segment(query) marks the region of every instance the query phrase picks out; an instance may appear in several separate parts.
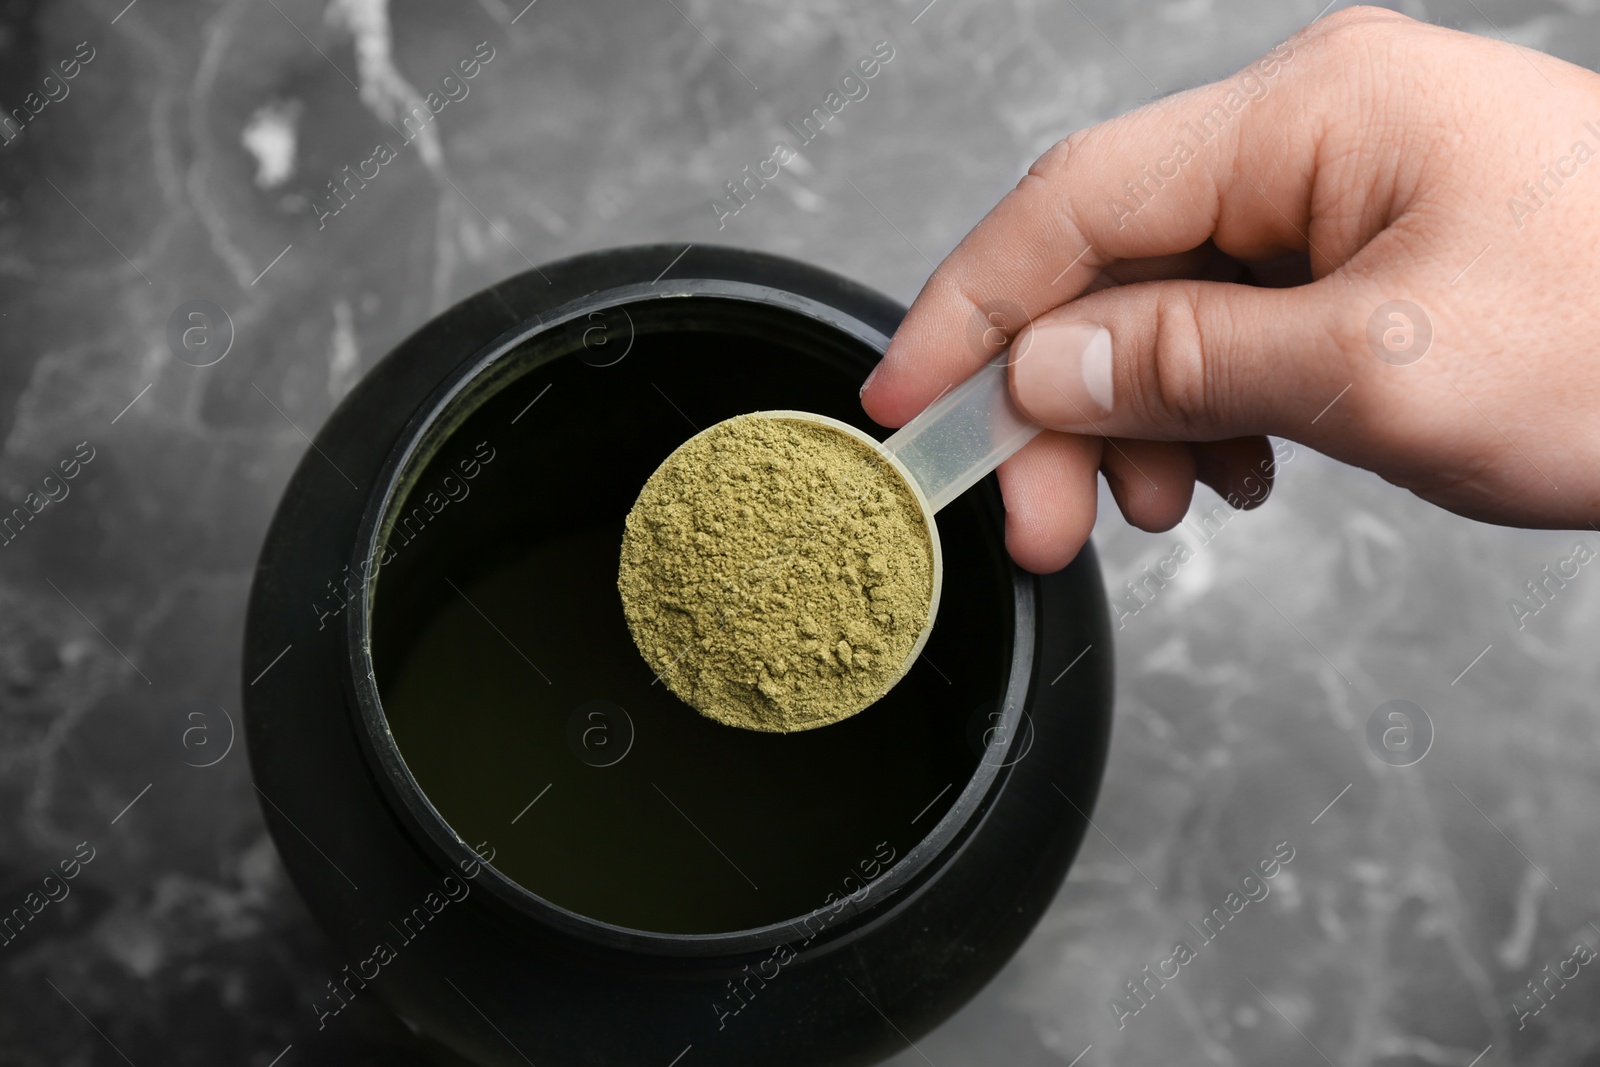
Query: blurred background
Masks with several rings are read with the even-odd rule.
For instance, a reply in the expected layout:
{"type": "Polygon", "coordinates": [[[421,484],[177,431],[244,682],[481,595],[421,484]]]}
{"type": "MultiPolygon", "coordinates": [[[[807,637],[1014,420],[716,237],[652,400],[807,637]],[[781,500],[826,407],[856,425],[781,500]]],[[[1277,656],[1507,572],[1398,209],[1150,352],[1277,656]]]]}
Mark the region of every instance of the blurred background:
{"type": "MultiPolygon", "coordinates": [[[[1316,17],[1323,0],[0,0],[0,105],[22,111],[0,145],[0,496],[6,509],[62,492],[51,472],[78,466],[59,497],[0,546],[0,911],[16,906],[75,855],[82,871],[0,955],[0,1064],[296,1064],[428,1062],[412,1037],[367,998],[319,1032],[311,1003],[337,964],[286,880],[259,815],[238,730],[241,626],[254,560],[273,507],[311,436],[353,383],[405,335],[460,298],[533,265],[586,250],[653,241],[687,248],[671,270],[692,274],[695,247],[715,242],[787,254],[847,275],[908,303],[931,268],[1049,145],[1068,133],[1163,94],[1229,74],[1316,17]],[[857,62],[888,41],[893,58],[783,173],[733,216],[711,208],[857,62]],[[405,144],[393,124],[417,97],[439,89],[461,60],[493,54],[422,135],[405,144]],[[192,300],[225,313],[206,355],[181,360],[168,340],[169,318],[192,300]],[[346,167],[373,178],[339,201],[328,188],[346,167]]],[[[1534,616],[1519,620],[1508,605],[1541,570],[1571,556],[1578,535],[1481,526],[1433,509],[1375,478],[1296,447],[1267,506],[1200,536],[1127,530],[1106,498],[1096,536],[1112,597],[1184,543],[1195,558],[1117,633],[1119,706],[1111,762],[1088,841],[1032,940],[969,1007],[893,1061],[936,1064],[1575,1064],[1600,1062],[1599,976],[1584,968],[1534,1016],[1528,987],[1580,944],[1600,947],[1600,580],[1586,569],[1534,616]],[[1186,924],[1198,925],[1263,860],[1288,845],[1270,893],[1204,944],[1186,924]],[[1198,955],[1136,1015],[1111,1004],[1187,939],[1198,955]],[[1398,723],[1398,745],[1368,740],[1398,723]]],[[[1416,0],[1394,6],[1421,18],[1600,65],[1600,1],[1416,0]]]]}

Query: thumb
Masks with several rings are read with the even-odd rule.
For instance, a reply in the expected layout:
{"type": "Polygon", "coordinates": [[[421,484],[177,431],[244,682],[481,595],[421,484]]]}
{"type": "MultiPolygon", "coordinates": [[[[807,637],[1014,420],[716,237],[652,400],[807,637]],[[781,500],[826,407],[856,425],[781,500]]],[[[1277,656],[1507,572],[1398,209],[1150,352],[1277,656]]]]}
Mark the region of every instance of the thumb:
{"type": "Polygon", "coordinates": [[[1352,360],[1339,342],[1347,316],[1338,314],[1347,281],[1331,277],[1287,290],[1188,280],[1144,283],[1103,290],[1054,309],[1029,323],[1013,341],[1010,381],[1014,401],[1031,419],[1049,428],[1078,433],[1157,440],[1204,441],[1267,433],[1304,439],[1307,427],[1333,394],[1353,382],[1352,360]]]}

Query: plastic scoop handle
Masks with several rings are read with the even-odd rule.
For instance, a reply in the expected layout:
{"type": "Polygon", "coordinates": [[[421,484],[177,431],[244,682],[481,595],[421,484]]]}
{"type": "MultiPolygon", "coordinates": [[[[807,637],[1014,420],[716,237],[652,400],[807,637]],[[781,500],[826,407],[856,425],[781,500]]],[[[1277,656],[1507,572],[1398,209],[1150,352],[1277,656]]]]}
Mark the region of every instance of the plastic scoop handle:
{"type": "Polygon", "coordinates": [[[935,514],[1019,450],[1043,428],[1024,417],[1012,400],[1008,385],[1009,348],[943,395],[881,444],[884,449],[894,455],[914,477],[935,514]]]}

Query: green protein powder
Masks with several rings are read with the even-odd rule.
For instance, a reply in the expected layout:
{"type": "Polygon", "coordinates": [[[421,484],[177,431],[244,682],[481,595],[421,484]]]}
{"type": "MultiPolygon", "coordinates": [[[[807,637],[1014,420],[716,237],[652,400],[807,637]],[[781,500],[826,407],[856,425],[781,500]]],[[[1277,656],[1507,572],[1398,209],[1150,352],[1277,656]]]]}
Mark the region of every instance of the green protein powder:
{"type": "Polygon", "coordinates": [[[618,585],[629,630],[645,660],[676,695],[711,719],[752,730],[791,732],[833,723],[856,713],[887,692],[901,676],[930,616],[934,584],[934,545],[915,494],[896,470],[866,443],[826,426],[753,413],[711,426],[675,450],[647,481],[625,521],[618,585]]]}

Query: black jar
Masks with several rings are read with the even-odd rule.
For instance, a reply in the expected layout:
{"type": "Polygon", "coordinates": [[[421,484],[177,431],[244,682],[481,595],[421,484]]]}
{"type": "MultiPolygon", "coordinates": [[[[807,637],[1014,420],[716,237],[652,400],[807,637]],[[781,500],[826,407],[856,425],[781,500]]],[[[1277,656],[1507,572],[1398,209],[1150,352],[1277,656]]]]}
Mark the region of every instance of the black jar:
{"type": "Polygon", "coordinates": [[[1001,503],[992,477],[939,515],[948,575],[939,618],[922,660],[886,698],[848,722],[796,735],[760,735],[708,722],[665,692],[627,641],[614,579],[622,518],[647,474],[685,437],[719,419],[761,408],[811,409],[870,429],[855,393],[905,311],[890,300],[830,273],[770,255],[697,245],[663,277],[679,248],[646,245],[584,255],[514,277],[461,303],[421,328],[368,375],[330,418],[291,480],[263,547],[249,611],[244,662],[247,743],[264,814],[291,877],[349,964],[306,995],[308,1028],[332,1027],[353,997],[375,996],[442,1050],[482,1064],[853,1064],[881,1060],[947,1018],[1001,968],[1051,901],[1082,839],[1106,758],[1111,710],[1111,650],[1106,602],[1091,549],[1057,575],[1030,576],[1005,557],[1001,503]]]}

